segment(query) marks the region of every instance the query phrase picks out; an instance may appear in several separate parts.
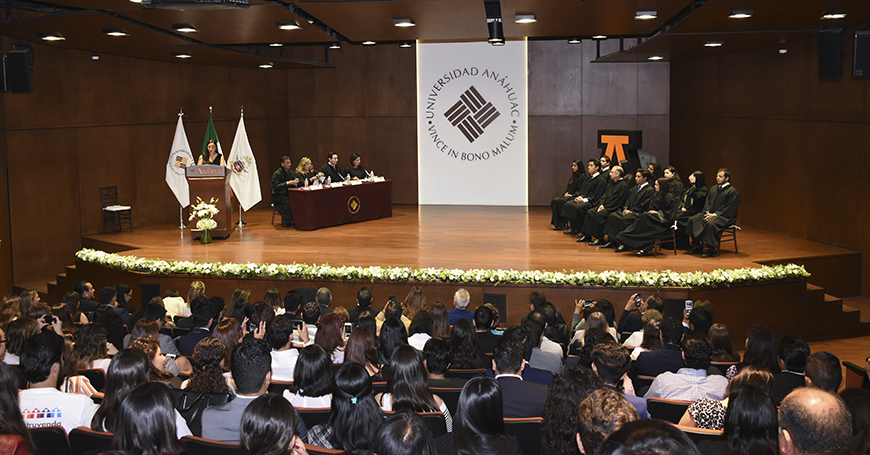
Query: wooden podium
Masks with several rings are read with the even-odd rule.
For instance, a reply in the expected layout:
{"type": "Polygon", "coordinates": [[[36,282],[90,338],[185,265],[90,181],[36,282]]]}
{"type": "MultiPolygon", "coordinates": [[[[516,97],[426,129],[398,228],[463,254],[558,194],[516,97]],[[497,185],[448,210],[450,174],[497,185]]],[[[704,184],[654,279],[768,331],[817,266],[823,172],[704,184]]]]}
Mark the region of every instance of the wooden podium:
{"type": "MultiPolygon", "coordinates": [[[[214,219],[217,223],[217,227],[211,231],[213,238],[227,238],[233,232],[231,197],[231,189],[226,168],[222,166],[204,165],[200,166],[188,166],[186,175],[189,186],[190,203],[191,207],[195,205],[198,197],[208,203],[213,197],[218,201],[214,204],[220,210],[214,219]]],[[[189,222],[190,230],[193,239],[199,239],[201,231],[196,228],[197,218],[189,222]]]]}

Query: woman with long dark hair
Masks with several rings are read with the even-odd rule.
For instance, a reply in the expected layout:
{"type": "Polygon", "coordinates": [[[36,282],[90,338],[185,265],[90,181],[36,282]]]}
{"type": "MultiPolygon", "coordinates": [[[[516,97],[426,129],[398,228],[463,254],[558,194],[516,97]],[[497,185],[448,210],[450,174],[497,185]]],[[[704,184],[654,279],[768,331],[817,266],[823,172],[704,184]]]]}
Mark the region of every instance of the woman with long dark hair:
{"type": "Polygon", "coordinates": [[[35,445],[24,423],[19,405],[18,384],[18,378],[10,366],[0,363],[0,447],[6,449],[6,453],[14,455],[31,455],[35,450],[35,445]]]}
{"type": "Polygon", "coordinates": [[[86,315],[79,310],[79,303],[80,297],[78,293],[74,291],[69,291],[61,298],[61,303],[65,303],[69,306],[71,318],[73,322],[77,322],[83,324],[88,324],[89,321],[86,315]]]}
{"type": "Polygon", "coordinates": [[[725,440],[713,442],[707,441],[698,444],[699,452],[706,454],[751,455],[775,455],[779,453],[778,446],[778,413],[777,408],[770,395],[763,390],[752,386],[742,386],[731,389],[729,396],[730,402],[724,417],[724,434],[725,440]]]}
{"type": "Polygon", "coordinates": [[[404,301],[405,308],[403,311],[403,315],[409,319],[413,320],[413,319],[417,313],[428,309],[426,301],[426,296],[422,288],[418,286],[414,286],[408,293],[404,301]]]}
{"type": "Polygon", "coordinates": [[[225,348],[225,355],[222,367],[223,372],[229,372],[231,354],[234,349],[240,342],[242,338],[242,331],[239,323],[233,318],[228,318],[221,321],[218,325],[212,332],[212,336],[216,337],[221,341],[225,348]]]}
{"type": "Polygon", "coordinates": [[[370,376],[361,365],[353,363],[346,363],[339,368],[335,374],[331,405],[332,412],[328,423],[314,426],[308,433],[309,443],[326,448],[345,450],[368,449],[373,436],[383,419],[383,415],[380,410],[372,395],[372,388],[370,376]]]}
{"type": "Polygon", "coordinates": [[[344,170],[344,175],[346,179],[349,176],[351,180],[359,180],[367,178],[369,176],[369,172],[361,165],[361,155],[355,153],[351,153],[349,161],[349,167],[344,170]]]}
{"type": "Polygon", "coordinates": [[[485,354],[480,347],[474,327],[468,319],[462,318],[454,324],[450,337],[450,341],[453,358],[451,365],[451,369],[474,369],[487,368],[489,363],[485,354]]]}
{"type": "Polygon", "coordinates": [[[345,363],[356,363],[365,367],[373,382],[384,381],[385,379],[379,366],[378,359],[378,353],[374,336],[370,330],[364,327],[356,327],[352,331],[345,348],[345,363]]]}
{"type": "Polygon", "coordinates": [[[580,188],[587,177],[586,173],[583,170],[583,165],[582,160],[574,160],[572,163],[572,172],[571,177],[568,182],[564,194],[551,200],[551,207],[552,211],[551,224],[554,230],[564,230],[566,227],[566,218],[561,215],[564,204],[576,197],[580,190],[580,188]]]}
{"type": "Polygon", "coordinates": [[[760,365],[749,365],[744,368],[729,382],[724,399],[720,401],[702,398],[690,405],[682,417],[679,423],[685,426],[719,430],[724,429],[726,410],[730,406],[731,394],[735,389],[743,387],[753,387],[761,390],[772,398],[774,391],[774,376],[772,372],[760,365]]]}
{"type": "Polygon", "coordinates": [[[689,217],[702,212],[705,205],[708,192],[704,173],[700,171],[696,171],[688,176],[689,187],[686,190],[683,196],[679,201],[679,209],[677,213],[676,219],[678,227],[678,245],[685,245],[688,241],[687,225],[689,217]]]}
{"type": "Polygon", "coordinates": [[[408,345],[397,347],[391,359],[387,385],[388,392],[376,394],[375,399],[384,411],[408,409],[414,412],[422,412],[439,411],[444,414],[445,422],[448,432],[452,432],[452,416],[441,398],[431,392],[428,386],[426,370],[420,355],[414,348],[408,345]]]}
{"type": "Polygon", "coordinates": [[[214,139],[208,139],[205,153],[200,154],[197,165],[213,165],[226,166],[225,158],[218,152],[217,143],[214,139]]]}
{"type": "Polygon", "coordinates": [[[407,334],[404,324],[397,318],[391,317],[384,321],[380,331],[378,342],[379,362],[382,364],[389,364],[394,351],[399,347],[408,345],[407,334]]]}
{"type": "Polygon", "coordinates": [[[670,184],[670,188],[676,199],[679,205],[683,198],[686,189],[681,180],[679,174],[674,166],[667,166],[663,172],[663,177],[667,178],[670,184]]]}
{"type": "Polygon", "coordinates": [[[449,323],[449,316],[448,311],[445,305],[439,301],[437,301],[432,304],[430,311],[430,315],[433,320],[433,327],[432,336],[446,340],[450,338],[451,327],[449,323]]]}
{"type": "Polygon", "coordinates": [[[344,362],[345,349],[344,328],[339,316],[333,313],[331,313],[322,317],[319,322],[317,331],[313,342],[323,347],[326,352],[330,354],[333,363],[339,364],[344,362]]]}
{"type": "Polygon", "coordinates": [[[144,352],[149,359],[151,366],[151,377],[153,381],[161,382],[165,381],[162,375],[166,372],[165,365],[166,359],[161,350],[159,344],[159,340],[155,337],[151,335],[147,335],[136,339],[132,341],[129,347],[134,349],[138,349],[144,352]]]}
{"type": "Polygon", "coordinates": [[[489,377],[475,377],[468,381],[463,388],[458,403],[454,432],[440,437],[436,440],[437,453],[447,455],[504,455],[525,453],[516,438],[506,434],[503,416],[503,396],[497,381],[489,377]]]}
{"type": "Polygon", "coordinates": [[[599,376],[587,366],[581,365],[567,367],[561,374],[555,377],[543,406],[543,415],[544,419],[541,429],[542,441],[554,448],[559,455],[579,455],[579,450],[574,438],[579,426],[579,417],[578,410],[580,403],[596,390],[604,386],[599,376]]]}
{"type": "Polygon", "coordinates": [[[173,399],[168,387],[162,384],[148,382],[132,389],[123,399],[117,413],[117,419],[111,448],[122,450],[131,455],[178,455],[183,451],[178,439],[176,426],[177,414],[173,406],[173,399]]]}
{"type": "Polygon", "coordinates": [[[650,210],[640,215],[627,229],[616,235],[616,239],[622,245],[615,251],[620,252],[639,249],[638,256],[646,256],[650,254],[656,239],[667,233],[674,220],[677,209],[677,202],[670,188],[668,178],[661,177],[655,181],[655,195],[650,205],[650,210]]]}
{"type": "Polygon", "coordinates": [[[730,379],[740,370],[746,366],[754,364],[763,366],[774,373],[780,371],[778,355],[778,343],[775,335],[772,330],[762,325],[756,325],[748,331],[746,342],[743,361],[728,368],[728,373],[725,375],[730,379]]]}
{"type": "Polygon", "coordinates": [[[78,331],[75,344],[72,355],[73,361],[77,369],[93,369],[95,368],[102,369],[105,373],[111,361],[109,350],[109,346],[113,346],[108,342],[106,329],[101,323],[93,323],[84,326],[78,331]]]}
{"type": "MultiPolygon", "coordinates": [[[[240,288],[236,288],[231,295],[223,312],[223,319],[232,318],[235,316],[236,307],[238,303],[243,299],[246,303],[250,296],[250,291],[245,289],[240,288]]],[[[241,320],[238,322],[241,323],[241,320]]]]}
{"type": "Polygon", "coordinates": [[[214,337],[206,337],[195,345],[192,361],[193,370],[189,379],[182,385],[183,389],[197,392],[214,393],[233,393],[227,382],[227,378],[223,376],[222,366],[225,356],[225,347],[219,339],[214,337]]]}
{"type": "Polygon", "coordinates": [[[297,417],[293,406],[279,396],[272,394],[266,394],[255,399],[246,408],[241,417],[240,432],[240,446],[242,455],[308,455],[303,442],[296,433],[297,423],[297,417]]]}
{"type": "Polygon", "coordinates": [[[333,374],[331,358],[321,346],[315,344],[301,348],[294,370],[294,381],[295,393],[291,394],[289,390],[284,390],[284,397],[292,404],[297,407],[310,408],[322,408],[329,407],[331,402],[331,393],[333,386],[333,374]]]}
{"type": "Polygon", "coordinates": [[[7,344],[6,345],[6,354],[3,360],[7,365],[19,365],[19,355],[27,339],[39,332],[40,329],[37,321],[27,317],[22,317],[13,321],[5,328],[7,344]]]}
{"type": "Polygon", "coordinates": [[[432,336],[433,330],[433,320],[428,311],[424,310],[415,314],[408,329],[409,334],[408,343],[419,351],[422,351],[425,344],[432,336]]]}
{"type": "Polygon", "coordinates": [[[740,362],[740,355],[733,352],[729,329],[724,324],[716,323],[711,326],[709,333],[709,338],[713,347],[713,351],[712,361],[721,362],[740,362]]]}

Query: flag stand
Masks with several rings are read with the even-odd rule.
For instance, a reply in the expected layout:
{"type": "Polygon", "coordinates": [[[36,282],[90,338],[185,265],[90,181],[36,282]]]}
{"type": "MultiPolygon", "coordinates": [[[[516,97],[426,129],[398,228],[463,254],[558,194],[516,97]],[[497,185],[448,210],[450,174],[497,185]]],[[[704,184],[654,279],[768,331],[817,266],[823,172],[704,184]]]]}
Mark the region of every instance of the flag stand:
{"type": "Polygon", "coordinates": [[[249,223],[244,222],[242,219],[242,212],[244,211],[240,205],[239,210],[239,222],[234,225],[242,227],[247,225],[249,223]]]}
{"type": "Polygon", "coordinates": [[[179,208],[180,218],[180,224],[174,227],[182,229],[189,227],[184,223],[183,207],[181,207],[179,208]]]}

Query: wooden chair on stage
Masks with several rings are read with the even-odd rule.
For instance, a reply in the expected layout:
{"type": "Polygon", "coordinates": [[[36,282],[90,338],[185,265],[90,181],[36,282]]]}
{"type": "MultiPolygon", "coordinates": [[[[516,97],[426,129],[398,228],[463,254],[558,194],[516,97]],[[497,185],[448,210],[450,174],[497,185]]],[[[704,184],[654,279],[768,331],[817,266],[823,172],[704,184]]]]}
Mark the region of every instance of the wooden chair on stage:
{"type": "Polygon", "coordinates": [[[737,238],[737,231],[742,230],[737,224],[733,224],[727,228],[723,231],[722,236],[720,240],[720,252],[721,250],[721,245],[727,241],[733,241],[735,253],[738,253],[737,238]]]}
{"type": "Polygon", "coordinates": [[[654,256],[657,256],[663,245],[670,243],[673,247],[674,255],[678,254],[677,253],[677,243],[676,239],[677,223],[675,219],[673,223],[669,228],[669,232],[661,236],[655,240],[652,251],[654,256]]]}
{"type": "Polygon", "coordinates": [[[132,214],[131,216],[132,206],[120,205],[118,201],[118,193],[117,186],[99,187],[102,203],[102,208],[104,215],[104,220],[103,233],[107,233],[106,226],[111,222],[113,235],[123,230],[123,223],[126,222],[129,226],[130,232],[132,232],[132,214]]]}

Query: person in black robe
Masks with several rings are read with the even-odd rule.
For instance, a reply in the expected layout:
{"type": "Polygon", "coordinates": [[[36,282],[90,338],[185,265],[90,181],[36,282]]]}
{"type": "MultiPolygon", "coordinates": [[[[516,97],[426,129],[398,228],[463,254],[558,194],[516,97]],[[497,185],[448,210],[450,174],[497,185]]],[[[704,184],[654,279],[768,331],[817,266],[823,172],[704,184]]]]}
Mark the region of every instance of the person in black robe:
{"type": "Polygon", "coordinates": [[[603,237],[603,233],[604,225],[609,214],[623,207],[629,194],[629,184],[624,178],[624,169],[620,166],[614,166],[609,174],[610,180],[607,190],[599,206],[589,209],[584,217],[584,221],[581,231],[581,235],[577,238],[577,242],[583,242],[591,240],[592,237],[598,238],[603,237]]]}
{"type": "Polygon", "coordinates": [[[291,159],[287,156],[282,156],[281,165],[272,175],[271,179],[272,193],[272,202],[276,210],[281,215],[283,227],[293,227],[294,225],[289,203],[289,199],[287,191],[289,188],[298,186],[300,180],[296,176],[291,167],[291,159]]]}
{"type": "Polygon", "coordinates": [[[568,183],[565,191],[563,195],[555,198],[551,201],[552,216],[551,223],[553,230],[564,230],[566,226],[566,219],[561,216],[562,208],[565,203],[571,200],[578,195],[581,187],[586,178],[586,174],[580,172],[580,166],[583,160],[574,160],[572,163],[572,176],[568,183]]]}
{"type": "Polygon", "coordinates": [[[640,216],[644,212],[648,211],[654,194],[654,191],[648,182],[650,177],[650,173],[648,169],[638,169],[635,178],[637,186],[629,191],[629,196],[624,209],[620,212],[615,212],[608,215],[604,233],[608,238],[608,242],[601,246],[603,248],[615,248],[619,245],[615,236],[624,230],[640,216]]]}
{"type": "Polygon", "coordinates": [[[703,212],[690,217],[687,224],[687,229],[692,239],[692,246],[685,254],[702,254],[704,258],[714,257],[718,255],[718,250],[721,237],[724,230],[736,222],[740,201],[740,195],[730,182],[730,173],[727,169],[723,168],[718,170],[716,177],[717,185],[710,188],[703,212]],[[708,251],[704,252],[702,243],[707,245],[708,251]]]}
{"type": "Polygon", "coordinates": [[[686,248],[689,238],[687,229],[688,219],[692,216],[702,211],[706,202],[707,192],[706,182],[704,173],[700,171],[696,171],[688,177],[690,185],[680,202],[676,218],[678,227],[676,235],[678,248],[686,248]]]}
{"type": "Polygon", "coordinates": [[[673,224],[677,209],[677,201],[670,188],[669,178],[663,177],[655,181],[655,196],[650,205],[650,210],[642,214],[634,223],[621,233],[617,234],[616,239],[621,245],[615,252],[621,252],[631,250],[640,250],[637,256],[647,256],[652,249],[656,239],[665,234],[673,224]]]}
{"type": "Polygon", "coordinates": [[[607,176],[600,174],[600,161],[595,159],[589,159],[587,165],[587,171],[589,176],[584,183],[579,195],[572,200],[568,201],[564,204],[561,215],[571,220],[571,230],[562,232],[567,235],[578,235],[586,212],[590,209],[598,206],[607,188],[607,176]]]}
{"type": "Polygon", "coordinates": [[[650,178],[651,181],[654,182],[659,178],[663,176],[661,165],[658,162],[654,161],[648,164],[648,169],[651,175],[650,178]]]}
{"type": "Polygon", "coordinates": [[[318,172],[313,170],[313,165],[311,159],[307,157],[304,157],[300,159],[299,165],[296,167],[295,175],[302,183],[301,187],[307,179],[308,184],[313,184],[318,178],[318,172]]]}
{"type": "Polygon", "coordinates": [[[328,162],[322,166],[319,170],[322,181],[321,183],[333,183],[345,180],[341,174],[341,170],[338,165],[339,157],[337,152],[331,152],[328,156],[328,162]]]}
{"type": "Polygon", "coordinates": [[[344,170],[344,173],[346,180],[348,177],[353,180],[359,180],[367,178],[369,175],[368,171],[363,167],[361,165],[361,157],[358,153],[353,153],[350,157],[350,166],[344,170]]]}
{"type": "Polygon", "coordinates": [[[669,180],[669,185],[674,196],[679,205],[680,201],[682,201],[684,194],[686,190],[676,169],[674,166],[669,166],[663,171],[664,175],[663,176],[669,180]]]}

